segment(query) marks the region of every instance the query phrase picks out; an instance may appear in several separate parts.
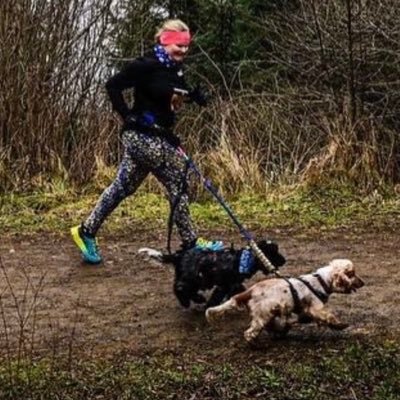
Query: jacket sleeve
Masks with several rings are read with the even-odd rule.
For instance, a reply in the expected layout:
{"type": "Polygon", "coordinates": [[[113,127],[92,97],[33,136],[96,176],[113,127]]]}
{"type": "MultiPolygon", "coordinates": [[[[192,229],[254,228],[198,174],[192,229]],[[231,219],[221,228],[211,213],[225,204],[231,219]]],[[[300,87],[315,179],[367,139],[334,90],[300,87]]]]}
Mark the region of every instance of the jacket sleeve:
{"type": "Polygon", "coordinates": [[[125,66],[120,72],[113,76],[107,81],[105,86],[114,110],[124,119],[125,119],[130,112],[130,110],[124,98],[123,93],[124,89],[134,88],[138,82],[142,80],[152,66],[152,63],[143,58],[138,58],[125,66]]]}

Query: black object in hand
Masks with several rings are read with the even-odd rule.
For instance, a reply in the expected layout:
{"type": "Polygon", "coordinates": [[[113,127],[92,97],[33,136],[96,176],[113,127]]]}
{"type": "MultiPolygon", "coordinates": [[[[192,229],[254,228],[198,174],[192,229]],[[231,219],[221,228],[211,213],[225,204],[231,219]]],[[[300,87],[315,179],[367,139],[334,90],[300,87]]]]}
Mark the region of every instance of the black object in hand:
{"type": "Polygon", "coordinates": [[[189,92],[189,98],[194,102],[203,107],[207,105],[208,101],[208,97],[207,94],[204,89],[201,88],[199,84],[194,89],[189,92]]]}
{"type": "Polygon", "coordinates": [[[137,123],[137,119],[135,115],[133,114],[129,114],[125,117],[124,122],[125,127],[130,128],[132,128],[131,129],[135,127],[137,123]]]}

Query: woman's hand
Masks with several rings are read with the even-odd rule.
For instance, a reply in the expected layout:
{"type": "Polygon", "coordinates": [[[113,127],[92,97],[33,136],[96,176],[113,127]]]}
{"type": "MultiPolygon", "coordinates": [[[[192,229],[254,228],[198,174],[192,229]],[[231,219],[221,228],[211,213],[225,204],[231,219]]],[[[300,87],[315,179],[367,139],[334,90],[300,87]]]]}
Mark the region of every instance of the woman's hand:
{"type": "Polygon", "coordinates": [[[198,84],[194,89],[190,91],[188,95],[191,101],[192,101],[203,107],[207,105],[208,101],[208,97],[207,94],[204,89],[201,88],[198,84]]]}
{"type": "Polygon", "coordinates": [[[182,95],[174,93],[171,98],[171,111],[176,112],[182,107],[184,101],[184,97],[182,95]]]}

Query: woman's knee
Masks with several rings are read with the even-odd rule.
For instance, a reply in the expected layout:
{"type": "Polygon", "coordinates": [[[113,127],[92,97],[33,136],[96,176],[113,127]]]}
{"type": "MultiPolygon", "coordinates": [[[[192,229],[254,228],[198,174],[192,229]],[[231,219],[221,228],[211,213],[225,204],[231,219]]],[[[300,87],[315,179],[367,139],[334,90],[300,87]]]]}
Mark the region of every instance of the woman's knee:
{"type": "Polygon", "coordinates": [[[182,193],[178,193],[174,192],[173,193],[169,193],[169,199],[171,207],[175,207],[178,210],[187,208],[189,203],[189,198],[187,193],[186,192],[182,193]]]}

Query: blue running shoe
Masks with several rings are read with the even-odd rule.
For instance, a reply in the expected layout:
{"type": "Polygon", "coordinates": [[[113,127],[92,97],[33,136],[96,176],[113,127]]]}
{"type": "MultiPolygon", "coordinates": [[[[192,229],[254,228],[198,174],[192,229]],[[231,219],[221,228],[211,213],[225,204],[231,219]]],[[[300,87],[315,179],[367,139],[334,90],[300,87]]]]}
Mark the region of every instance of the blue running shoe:
{"type": "Polygon", "coordinates": [[[202,238],[198,238],[195,245],[195,249],[203,251],[220,251],[224,249],[224,245],[222,241],[208,241],[202,238]]]}
{"type": "Polygon", "coordinates": [[[99,251],[97,242],[96,238],[83,233],[81,225],[71,228],[71,234],[73,239],[75,243],[78,247],[81,252],[84,261],[90,264],[97,264],[101,263],[102,259],[99,251]]]}

